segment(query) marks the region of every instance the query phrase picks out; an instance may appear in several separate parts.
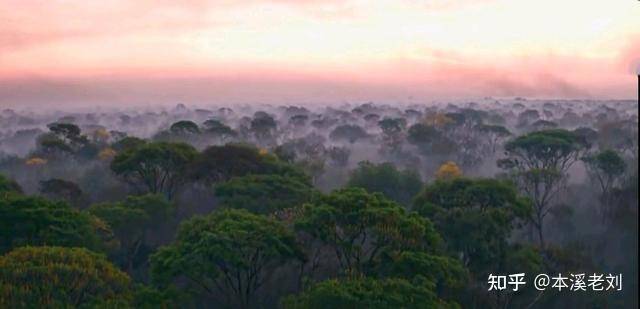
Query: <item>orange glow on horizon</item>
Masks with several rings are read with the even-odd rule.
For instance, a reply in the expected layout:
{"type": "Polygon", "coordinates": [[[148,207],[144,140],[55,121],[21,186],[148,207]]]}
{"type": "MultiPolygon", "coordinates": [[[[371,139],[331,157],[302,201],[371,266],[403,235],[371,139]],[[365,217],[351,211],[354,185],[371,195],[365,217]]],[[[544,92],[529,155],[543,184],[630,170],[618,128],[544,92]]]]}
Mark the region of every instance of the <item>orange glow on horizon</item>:
{"type": "Polygon", "coordinates": [[[91,2],[75,0],[11,0],[0,3],[0,79],[13,81],[35,79],[53,80],[114,79],[210,78],[238,83],[262,80],[288,82],[331,84],[386,85],[398,93],[402,91],[430,93],[427,88],[439,91],[444,96],[474,96],[524,92],[528,95],[553,96],[632,97],[635,92],[635,80],[631,78],[640,54],[640,4],[635,1],[588,1],[566,0],[519,1],[497,0],[460,1],[428,0],[422,1],[394,0],[367,1],[359,0],[285,0],[215,1],[193,0],[180,2],[144,0],[140,1],[110,0],[91,2]],[[461,91],[460,87],[471,80],[469,88],[461,91]],[[499,88],[514,88],[505,92],[499,88]]]}

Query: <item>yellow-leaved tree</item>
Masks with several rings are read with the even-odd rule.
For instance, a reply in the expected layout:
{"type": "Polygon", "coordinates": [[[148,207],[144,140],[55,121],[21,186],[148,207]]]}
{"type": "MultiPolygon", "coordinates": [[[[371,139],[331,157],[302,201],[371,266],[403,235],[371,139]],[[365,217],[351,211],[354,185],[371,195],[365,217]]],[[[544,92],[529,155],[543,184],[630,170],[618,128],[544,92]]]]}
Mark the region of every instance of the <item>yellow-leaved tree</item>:
{"type": "Polygon", "coordinates": [[[455,162],[451,161],[447,161],[439,167],[440,168],[436,171],[435,175],[437,179],[444,180],[451,179],[459,177],[463,175],[462,171],[455,162]]]}

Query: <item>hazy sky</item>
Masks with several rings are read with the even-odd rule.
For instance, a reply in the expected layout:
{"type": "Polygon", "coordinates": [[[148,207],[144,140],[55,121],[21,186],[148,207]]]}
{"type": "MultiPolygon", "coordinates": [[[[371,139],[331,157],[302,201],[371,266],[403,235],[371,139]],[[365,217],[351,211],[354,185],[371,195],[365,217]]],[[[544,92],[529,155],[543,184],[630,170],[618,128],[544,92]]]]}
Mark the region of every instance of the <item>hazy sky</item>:
{"type": "Polygon", "coordinates": [[[636,93],[636,72],[640,55],[640,1],[632,0],[355,0],[181,0],[1,0],[0,5],[0,106],[28,104],[153,103],[205,103],[243,102],[292,103],[371,100],[378,101],[396,101],[499,96],[634,98],[636,93]]]}

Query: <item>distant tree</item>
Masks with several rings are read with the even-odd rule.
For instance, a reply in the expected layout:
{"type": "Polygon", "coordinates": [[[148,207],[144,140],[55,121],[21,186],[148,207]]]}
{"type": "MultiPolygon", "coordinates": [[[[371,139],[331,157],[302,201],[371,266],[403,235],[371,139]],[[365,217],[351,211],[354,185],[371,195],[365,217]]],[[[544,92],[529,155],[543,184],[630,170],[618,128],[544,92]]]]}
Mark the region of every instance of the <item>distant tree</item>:
{"type": "Polygon", "coordinates": [[[366,114],[363,118],[366,122],[375,124],[376,123],[380,120],[380,115],[379,115],[375,113],[369,113],[371,114],[366,114]]]}
{"type": "Polygon", "coordinates": [[[517,126],[522,127],[527,126],[540,118],[540,113],[536,110],[531,109],[527,109],[519,114],[518,117],[518,121],[517,126]]]}
{"type": "Polygon", "coordinates": [[[215,119],[211,119],[203,122],[204,131],[211,134],[217,138],[223,143],[230,138],[236,137],[237,133],[231,128],[220,121],[215,119]]]}
{"type": "Polygon", "coordinates": [[[288,163],[293,163],[298,158],[295,147],[290,143],[285,143],[281,145],[279,145],[273,150],[274,154],[281,160],[288,163]]]}
{"type": "Polygon", "coordinates": [[[92,205],[88,210],[88,212],[106,222],[113,231],[120,244],[119,250],[115,252],[116,258],[120,265],[130,273],[132,273],[136,263],[145,262],[147,256],[143,253],[153,248],[153,244],[147,239],[149,234],[167,225],[163,224],[169,220],[174,210],[173,205],[160,195],[144,195],[142,196],[129,196],[123,202],[109,203],[104,203],[92,205]]]}
{"type": "Polygon", "coordinates": [[[537,231],[540,244],[544,247],[543,227],[544,219],[554,205],[553,200],[562,189],[564,185],[568,170],[575,161],[579,159],[586,146],[578,136],[572,132],[562,129],[554,129],[533,132],[520,136],[508,142],[504,147],[508,158],[498,161],[498,165],[503,169],[510,170],[519,188],[533,200],[533,214],[531,218],[531,222],[537,231]]]}
{"type": "Polygon", "coordinates": [[[267,114],[263,112],[257,112],[250,124],[250,129],[258,141],[271,140],[274,136],[275,132],[277,128],[277,122],[272,116],[267,114]]]}
{"type": "Polygon", "coordinates": [[[282,302],[283,308],[289,309],[306,308],[312,309],[329,308],[370,308],[374,309],[391,308],[457,308],[456,303],[448,303],[438,298],[434,290],[434,284],[426,280],[384,279],[365,278],[341,279],[327,280],[319,283],[298,295],[286,297],[282,302]]]}
{"type": "Polygon", "coordinates": [[[315,184],[325,171],[326,161],[325,157],[306,157],[296,162],[296,166],[305,172],[305,174],[309,175],[311,179],[311,184],[315,184]]]}
{"type": "Polygon", "coordinates": [[[271,272],[288,261],[304,258],[295,241],[293,234],[281,223],[263,216],[252,214],[245,210],[226,209],[204,216],[197,216],[182,223],[178,232],[175,242],[160,249],[151,256],[152,274],[155,281],[159,283],[169,283],[178,278],[183,278],[198,292],[214,297],[221,295],[227,296],[228,305],[238,308],[247,308],[257,301],[255,293],[265,282],[271,272]]]}
{"type": "Polygon", "coordinates": [[[622,154],[629,153],[637,158],[638,138],[638,124],[630,121],[620,122],[606,122],[599,125],[598,136],[598,144],[600,149],[612,149],[617,151],[622,154]]]}
{"type": "Polygon", "coordinates": [[[369,192],[380,192],[388,198],[405,206],[409,206],[413,198],[422,189],[422,182],[419,174],[414,171],[408,170],[400,171],[391,163],[374,164],[367,161],[359,162],[357,169],[353,170],[347,183],[347,187],[358,187],[363,188],[369,192]]]}
{"type": "Polygon", "coordinates": [[[597,144],[598,136],[598,132],[595,130],[591,128],[585,127],[579,127],[572,131],[578,138],[581,144],[585,145],[586,149],[590,149],[596,142],[597,144]]]}
{"type": "Polygon", "coordinates": [[[67,156],[73,156],[77,158],[89,160],[94,158],[100,150],[98,144],[91,142],[86,136],[81,134],[81,130],[77,125],[68,123],[53,123],[48,125],[50,132],[44,134],[38,137],[37,144],[36,154],[48,157],[57,158],[67,156]]]}
{"type": "Polygon", "coordinates": [[[121,139],[120,139],[112,144],[112,148],[117,152],[122,152],[135,149],[146,144],[146,141],[142,139],[136,137],[130,136],[128,136],[121,139]]]}
{"type": "Polygon", "coordinates": [[[81,129],[77,125],[70,123],[53,123],[48,125],[49,130],[59,138],[68,144],[83,144],[88,142],[87,138],[81,134],[81,129]]]}
{"type": "Polygon", "coordinates": [[[451,161],[446,161],[448,162],[443,163],[438,169],[435,174],[436,179],[443,180],[449,180],[457,178],[462,176],[463,175],[462,170],[458,167],[456,163],[451,161]]]}
{"type": "Polygon", "coordinates": [[[215,190],[215,195],[221,199],[221,204],[226,207],[246,209],[254,213],[265,214],[270,214],[276,211],[301,205],[310,200],[314,191],[310,184],[300,180],[299,178],[277,175],[244,175],[246,176],[235,177],[226,182],[216,185],[215,190]]]}
{"type": "Polygon", "coordinates": [[[406,119],[402,118],[385,118],[377,123],[381,129],[383,133],[383,141],[384,145],[393,152],[397,151],[401,146],[403,139],[403,132],[406,126],[406,119]]]}
{"type": "Polygon", "coordinates": [[[192,121],[186,120],[182,120],[172,124],[170,127],[170,132],[171,132],[175,134],[199,134],[200,130],[197,124],[192,121]]]}
{"type": "Polygon", "coordinates": [[[281,161],[276,157],[267,153],[260,153],[259,149],[251,145],[239,144],[229,144],[222,146],[211,146],[202,151],[190,165],[189,170],[190,178],[205,183],[209,184],[226,181],[236,176],[243,176],[249,174],[277,174],[285,176],[297,177],[302,179],[307,178],[302,171],[289,164],[281,161]]]}
{"type": "Polygon", "coordinates": [[[330,159],[333,164],[339,167],[344,167],[348,164],[351,153],[350,149],[346,147],[335,146],[328,148],[328,154],[330,159]]]}
{"type": "Polygon", "coordinates": [[[408,141],[413,144],[419,145],[420,144],[427,144],[433,142],[433,140],[440,137],[440,133],[436,129],[435,127],[427,125],[421,124],[414,124],[409,128],[408,137],[408,141]]]}
{"type": "Polygon", "coordinates": [[[117,130],[111,130],[107,133],[109,133],[110,139],[114,142],[116,142],[126,137],[127,137],[128,134],[125,132],[117,130]]]}
{"type": "Polygon", "coordinates": [[[181,185],[187,181],[186,172],[187,165],[191,163],[196,157],[198,153],[192,146],[182,143],[174,143],[156,142],[146,144],[139,147],[118,154],[111,163],[111,168],[116,174],[121,176],[129,183],[138,188],[144,188],[145,191],[152,193],[163,193],[167,198],[171,199],[181,185]]]}
{"type": "Polygon", "coordinates": [[[600,198],[602,204],[601,213],[604,220],[610,219],[615,212],[611,209],[614,205],[614,190],[622,185],[627,165],[623,158],[615,150],[604,150],[596,154],[582,158],[592,179],[597,184],[601,194],[600,198]]]}
{"type": "Polygon", "coordinates": [[[6,252],[16,247],[28,245],[34,246],[43,245],[50,245],[76,247],[85,247],[95,250],[102,250],[105,246],[102,236],[109,237],[111,231],[102,221],[88,214],[74,209],[63,202],[52,202],[42,198],[17,196],[10,196],[0,199],[0,252],[6,252]]]}
{"type": "Polygon", "coordinates": [[[289,124],[294,126],[295,127],[304,127],[306,124],[310,116],[302,114],[300,115],[295,115],[290,117],[289,120],[289,124]]]}
{"type": "Polygon", "coordinates": [[[337,122],[337,120],[333,118],[328,118],[324,117],[326,118],[315,119],[311,121],[311,126],[315,127],[314,128],[322,130],[323,129],[327,129],[329,128],[337,122]]]}
{"type": "Polygon", "coordinates": [[[74,153],[75,149],[70,146],[63,140],[54,135],[49,133],[45,133],[37,138],[37,154],[43,156],[50,158],[51,157],[56,157],[60,156],[71,155],[74,153]]]}
{"type": "Polygon", "coordinates": [[[423,154],[428,155],[434,154],[437,155],[445,155],[453,153],[456,149],[455,143],[449,139],[440,132],[435,127],[418,123],[413,125],[409,129],[407,138],[408,142],[418,147],[423,154]]]}
{"type": "Polygon", "coordinates": [[[531,126],[534,130],[538,130],[551,129],[558,127],[558,124],[552,121],[540,119],[531,124],[531,126]]]}
{"type": "Polygon", "coordinates": [[[326,140],[324,136],[319,135],[315,133],[311,133],[301,138],[292,139],[287,141],[280,146],[276,147],[276,151],[286,159],[293,162],[292,158],[299,161],[300,160],[308,159],[313,160],[323,160],[326,152],[324,144],[326,140]]]}
{"type": "Polygon", "coordinates": [[[52,308],[100,307],[105,304],[116,303],[127,304],[132,299],[131,288],[131,281],[127,275],[108,262],[105,257],[83,248],[43,247],[22,247],[14,250],[0,257],[0,307],[7,308],[21,308],[25,307],[44,308],[52,308]]]}
{"type": "Polygon", "coordinates": [[[402,118],[385,118],[377,123],[385,135],[394,135],[399,133],[403,131],[406,126],[406,119],[402,118]]]}
{"type": "Polygon", "coordinates": [[[361,127],[357,125],[342,125],[335,128],[329,135],[332,140],[339,141],[347,141],[352,144],[359,140],[366,138],[368,135],[366,131],[361,127]]]}
{"type": "Polygon", "coordinates": [[[111,137],[110,133],[107,129],[103,127],[99,127],[94,130],[90,133],[91,141],[92,142],[102,147],[106,145],[111,137]]]}
{"type": "Polygon", "coordinates": [[[476,129],[483,134],[487,141],[487,153],[491,155],[495,155],[498,147],[507,137],[511,136],[511,132],[503,126],[499,125],[489,125],[481,124],[476,126],[476,129]]]}
{"type": "Polygon", "coordinates": [[[79,186],[75,183],[71,181],[55,178],[50,179],[41,181],[40,182],[39,192],[44,196],[48,198],[53,199],[65,201],[74,206],[80,206],[79,203],[81,203],[83,198],[83,193],[79,186]]]}
{"type": "MultiPolygon", "coordinates": [[[[441,128],[447,127],[455,121],[452,118],[443,113],[433,112],[428,112],[425,116],[421,124],[426,127],[441,128]]],[[[416,129],[422,129],[422,127],[416,127],[416,129]]]]}

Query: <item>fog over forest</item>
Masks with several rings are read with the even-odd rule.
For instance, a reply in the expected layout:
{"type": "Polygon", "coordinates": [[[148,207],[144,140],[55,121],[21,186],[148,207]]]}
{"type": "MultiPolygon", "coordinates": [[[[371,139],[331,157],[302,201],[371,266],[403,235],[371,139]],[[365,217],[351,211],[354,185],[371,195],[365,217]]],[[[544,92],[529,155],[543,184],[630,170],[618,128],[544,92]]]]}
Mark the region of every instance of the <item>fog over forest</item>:
{"type": "Polygon", "coordinates": [[[113,107],[24,106],[0,110],[0,307],[46,306],[146,308],[636,308],[638,275],[638,102],[634,100],[553,100],[487,97],[479,100],[445,100],[420,104],[417,99],[387,104],[373,102],[283,105],[238,104],[228,105],[184,104],[113,107]],[[622,291],[535,290],[532,285],[535,274],[622,274],[622,291]],[[491,274],[526,273],[526,285],[517,290],[492,291],[487,280],[491,274]]]}

